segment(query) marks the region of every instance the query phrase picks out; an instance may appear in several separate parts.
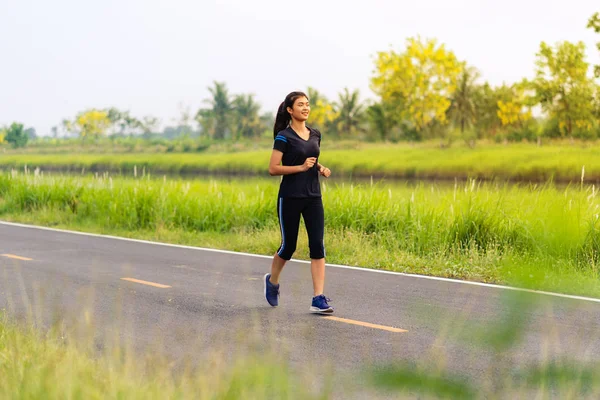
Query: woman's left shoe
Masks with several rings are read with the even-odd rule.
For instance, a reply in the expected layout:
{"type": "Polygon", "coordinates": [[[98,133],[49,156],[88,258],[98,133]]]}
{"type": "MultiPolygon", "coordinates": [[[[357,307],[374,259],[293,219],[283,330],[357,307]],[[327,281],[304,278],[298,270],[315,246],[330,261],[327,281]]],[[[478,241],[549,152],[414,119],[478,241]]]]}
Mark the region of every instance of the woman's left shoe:
{"type": "Polygon", "coordinates": [[[279,290],[280,284],[274,285],[270,282],[271,273],[266,273],[263,279],[264,285],[264,294],[267,301],[272,307],[278,307],[278,300],[280,295],[279,290]]]}

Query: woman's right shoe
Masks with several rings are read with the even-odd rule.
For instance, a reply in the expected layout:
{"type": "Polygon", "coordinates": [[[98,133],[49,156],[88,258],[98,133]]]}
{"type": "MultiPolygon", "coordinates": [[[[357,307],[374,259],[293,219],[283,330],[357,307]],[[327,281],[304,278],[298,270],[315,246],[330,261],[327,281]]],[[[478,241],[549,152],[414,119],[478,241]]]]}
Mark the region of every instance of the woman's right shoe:
{"type": "Polygon", "coordinates": [[[312,304],[310,308],[310,312],[314,313],[325,314],[330,314],[334,312],[333,307],[329,306],[328,302],[332,300],[328,298],[322,294],[318,296],[312,298],[312,304]]]}

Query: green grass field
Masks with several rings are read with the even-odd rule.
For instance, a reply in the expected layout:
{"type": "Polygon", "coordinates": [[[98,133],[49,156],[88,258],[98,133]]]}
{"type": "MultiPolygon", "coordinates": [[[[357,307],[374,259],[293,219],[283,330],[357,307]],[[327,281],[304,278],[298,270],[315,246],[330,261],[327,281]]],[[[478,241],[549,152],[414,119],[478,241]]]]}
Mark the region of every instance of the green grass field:
{"type": "MultiPolygon", "coordinates": [[[[579,182],[583,175],[586,182],[600,182],[600,160],[597,156],[600,146],[578,142],[574,144],[562,143],[538,147],[531,144],[485,144],[473,149],[463,146],[441,149],[432,142],[417,145],[403,144],[363,144],[356,142],[344,142],[339,145],[324,144],[320,161],[332,169],[335,177],[375,177],[447,180],[473,178],[488,180],[579,182]]],[[[267,166],[270,154],[269,147],[252,150],[249,144],[237,150],[221,146],[194,153],[84,153],[77,151],[62,154],[8,153],[0,155],[0,168],[21,170],[26,166],[32,169],[40,166],[43,170],[117,172],[129,175],[147,173],[156,174],[182,174],[186,175],[203,173],[267,175],[267,166]]]]}

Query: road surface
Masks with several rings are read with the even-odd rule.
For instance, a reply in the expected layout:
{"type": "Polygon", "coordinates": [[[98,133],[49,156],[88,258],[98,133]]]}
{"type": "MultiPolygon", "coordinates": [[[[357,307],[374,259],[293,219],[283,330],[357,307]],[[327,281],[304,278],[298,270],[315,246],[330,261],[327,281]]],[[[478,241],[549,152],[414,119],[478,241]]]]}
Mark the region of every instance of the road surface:
{"type": "MultiPolygon", "coordinates": [[[[430,359],[442,360],[453,373],[485,380],[494,368],[491,350],[471,339],[464,340],[456,336],[476,331],[482,326],[492,330],[501,328],[510,314],[507,297],[521,292],[498,287],[328,265],[326,272],[326,294],[335,308],[334,319],[308,313],[312,295],[310,267],[306,262],[290,261],[282,274],[280,306],[272,309],[263,298],[263,275],[270,269],[270,257],[163,244],[40,228],[0,222],[0,307],[17,316],[29,314],[49,325],[54,319],[71,317],[74,324],[91,315],[99,347],[106,346],[108,334],[116,329],[123,341],[142,351],[160,351],[175,361],[189,358],[200,364],[211,350],[222,348],[231,353],[238,351],[242,343],[248,343],[283,354],[293,367],[308,373],[324,367],[339,377],[360,376],[365,366],[417,363],[430,359]]],[[[567,357],[578,361],[600,359],[599,323],[600,303],[592,299],[563,297],[546,294],[528,293],[524,305],[519,310],[527,328],[524,337],[506,356],[516,363],[542,361],[554,357],[567,357]]]]}

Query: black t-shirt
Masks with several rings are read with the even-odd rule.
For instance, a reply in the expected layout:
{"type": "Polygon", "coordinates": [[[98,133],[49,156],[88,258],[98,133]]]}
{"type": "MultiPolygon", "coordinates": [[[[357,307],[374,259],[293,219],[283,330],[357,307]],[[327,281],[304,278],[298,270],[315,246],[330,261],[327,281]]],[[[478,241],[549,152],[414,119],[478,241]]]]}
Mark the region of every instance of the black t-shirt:
{"type": "Polygon", "coordinates": [[[321,193],[319,181],[319,174],[317,164],[320,151],[321,134],[317,129],[308,128],[310,132],[309,139],[305,140],[298,135],[290,126],[277,134],[274,142],[273,149],[283,152],[282,161],[282,166],[295,166],[304,164],[305,160],[310,157],[317,157],[317,161],[313,167],[306,171],[287,175],[283,175],[279,191],[279,197],[292,197],[297,198],[316,197],[320,197],[321,193]]]}

